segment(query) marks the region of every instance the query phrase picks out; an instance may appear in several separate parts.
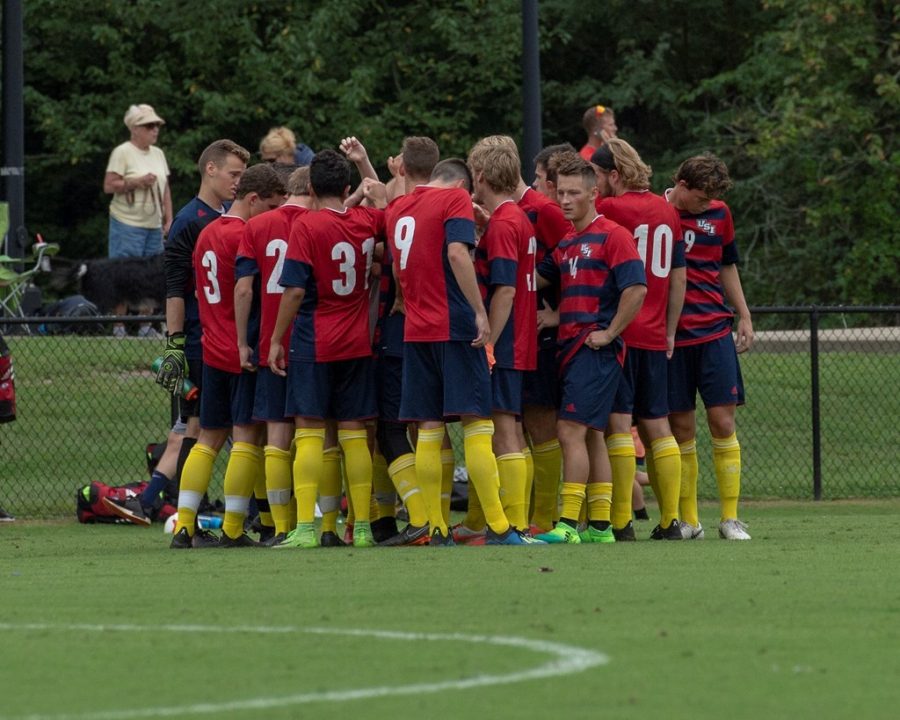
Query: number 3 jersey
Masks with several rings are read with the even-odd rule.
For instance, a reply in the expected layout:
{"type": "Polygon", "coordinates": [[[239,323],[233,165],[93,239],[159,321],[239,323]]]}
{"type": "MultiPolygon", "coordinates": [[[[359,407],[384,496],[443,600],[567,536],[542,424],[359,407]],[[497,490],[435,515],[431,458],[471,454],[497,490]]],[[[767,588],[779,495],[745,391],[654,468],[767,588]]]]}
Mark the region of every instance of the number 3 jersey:
{"type": "Polygon", "coordinates": [[[621,334],[626,346],[648,350],[663,351],[667,349],[666,328],[670,275],[672,269],[685,267],[684,246],[678,213],[663,197],[646,190],[626,192],[619,196],[599,199],[596,206],[597,211],[622,226],[632,234],[645,269],[648,291],[638,314],[621,334]]]}
{"type": "Polygon", "coordinates": [[[293,327],[289,359],[320,362],[329,362],[372,356],[369,323],[369,296],[370,274],[376,242],[382,241],[384,233],[384,211],[363,207],[355,207],[338,211],[327,208],[305,214],[293,224],[280,284],[286,287],[305,288],[305,295],[293,327]]]}
{"type": "MultiPolygon", "coordinates": [[[[295,220],[308,212],[306,208],[295,205],[283,205],[278,208],[261,214],[249,220],[239,247],[236,265],[236,278],[256,276],[254,291],[254,303],[259,298],[260,324],[258,365],[267,367],[269,347],[284,289],[279,282],[286,256],[290,231],[295,220]]],[[[287,357],[289,348],[290,334],[286,332],[282,342],[287,357]]]]}
{"type": "Polygon", "coordinates": [[[202,336],[203,363],[219,370],[234,373],[241,373],[234,314],[235,263],[238,249],[246,224],[242,218],[226,214],[213,221],[201,231],[194,249],[193,264],[202,336]]]}

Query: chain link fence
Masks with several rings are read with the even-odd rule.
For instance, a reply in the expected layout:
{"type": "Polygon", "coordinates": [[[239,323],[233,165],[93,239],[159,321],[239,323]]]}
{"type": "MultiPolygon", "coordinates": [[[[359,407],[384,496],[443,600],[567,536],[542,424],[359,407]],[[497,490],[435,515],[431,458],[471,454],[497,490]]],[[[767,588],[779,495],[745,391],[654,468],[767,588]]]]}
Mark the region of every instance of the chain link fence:
{"type": "MultiPolygon", "coordinates": [[[[757,342],[741,359],[748,404],[738,410],[738,435],[742,448],[744,498],[836,498],[900,496],[900,481],[896,472],[900,459],[900,397],[895,389],[900,381],[900,307],[854,308],[754,308],[757,342]]],[[[52,518],[73,514],[75,491],[95,479],[114,485],[147,479],[146,444],[164,441],[171,423],[169,397],[155,382],[149,365],[163,352],[163,341],[133,337],[117,339],[112,336],[112,318],[74,319],[27,318],[23,320],[0,319],[15,364],[18,420],[0,427],[0,504],[21,518],[52,518]]],[[[701,497],[716,497],[709,439],[702,410],[697,410],[701,497]]],[[[219,456],[210,495],[219,498],[227,451],[219,456]]],[[[450,433],[458,445],[458,428],[450,433]]],[[[156,316],[137,320],[162,321],[156,316]]]]}

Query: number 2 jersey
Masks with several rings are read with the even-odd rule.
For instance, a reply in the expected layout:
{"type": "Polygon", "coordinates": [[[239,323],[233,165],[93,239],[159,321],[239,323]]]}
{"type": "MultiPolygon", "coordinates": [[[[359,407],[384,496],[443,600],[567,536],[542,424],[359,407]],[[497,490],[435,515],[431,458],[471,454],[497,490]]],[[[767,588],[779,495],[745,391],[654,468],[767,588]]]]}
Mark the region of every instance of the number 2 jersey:
{"type": "Polygon", "coordinates": [[[372,356],[369,323],[369,291],[370,275],[376,242],[382,241],[384,233],[384,211],[363,207],[355,207],[338,211],[327,208],[302,215],[292,226],[280,284],[286,287],[305,288],[305,294],[293,328],[290,346],[290,361],[332,362],[372,356]]]}
{"type": "Polygon", "coordinates": [[[733,220],[728,206],[720,200],[713,200],[705,213],[693,214],[683,211],[679,213],[685,244],[685,255],[687,271],[687,282],[684,305],[676,334],[676,347],[698,344],[715,340],[731,332],[734,313],[726,304],[720,277],[721,265],[737,264],[739,259],[734,237],[733,220]]]}
{"type": "Polygon", "coordinates": [[[671,269],[685,267],[684,246],[678,213],[663,197],[644,189],[644,191],[629,191],[619,196],[597,199],[596,210],[632,233],[638,252],[644,265],[648,290],[639,313],[621,334],[626,346],[648,350],[667,351],[666,326],[671,269]]]}
{"type": "MultiPolygon", "coordinates": [[[[236,265],[236,278],[256,276],[254,283],[254,301],[259,300],[260,319],[258,365],[267,367],[269,347],[284,289],[279,282],[285,261],[291,228],[296,219],[309,212],[306,208],[295,205],[283,205],[278,208],[261,214],[249,220],[239,247],[236,265]]],[[[285,333],[282,343],[288,357],[290,333],[285,333]]]]}

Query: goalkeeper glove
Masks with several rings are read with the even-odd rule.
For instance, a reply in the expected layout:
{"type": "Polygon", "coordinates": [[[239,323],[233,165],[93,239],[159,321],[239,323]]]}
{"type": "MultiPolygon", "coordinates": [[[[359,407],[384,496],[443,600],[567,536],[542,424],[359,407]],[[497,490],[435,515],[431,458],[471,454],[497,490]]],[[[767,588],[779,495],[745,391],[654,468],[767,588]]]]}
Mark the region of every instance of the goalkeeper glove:
{"type": "Polygon", "coordinates": [[[186,338],[184,332],[178,332],[167,336],[167,341],[161,364],[155,381],[172,394],[177,395],[181,394],[184,379],[188,372],[188,366],[184,351],[186,338]]]}

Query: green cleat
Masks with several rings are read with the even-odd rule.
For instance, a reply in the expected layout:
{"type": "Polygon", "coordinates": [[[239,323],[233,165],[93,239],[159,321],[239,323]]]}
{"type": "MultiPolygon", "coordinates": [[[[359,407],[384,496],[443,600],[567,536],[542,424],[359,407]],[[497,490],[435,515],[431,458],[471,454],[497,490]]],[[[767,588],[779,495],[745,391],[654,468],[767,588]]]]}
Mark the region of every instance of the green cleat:
{"type": "Polygon", "coordinates": [[[319,540],[313,523],[299,523],[295,529],[288,533],[286,537],[279,542],[273,544],[271,547],[276,549],[293,548],[309,549],[319,547],[319,540]]]}
{"type": "Polygon", "coordinates": [[[582,541],[576,529],[563,522],[558,522],[555,528],[548,532],[537,535],[536,539],[544,542],[548,544],[580,544],[582,541]]]}
{"type": "Polygon", "coordinates": [[[611,525],[604,530],[600,530],[588,525],[579,535],[580,539],[582,543],[610,543],[617,542],[611,525]]]}
{"type": "Polygon", "coordinates": [[[372,532],[370,522],[365,522],[357,521],[354,526],[353,535],[353,547],[358,548],[363,548],[374,547],[376,543],[372,532]]]}

